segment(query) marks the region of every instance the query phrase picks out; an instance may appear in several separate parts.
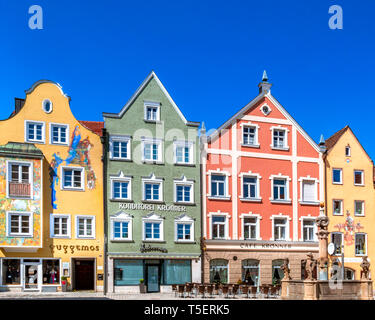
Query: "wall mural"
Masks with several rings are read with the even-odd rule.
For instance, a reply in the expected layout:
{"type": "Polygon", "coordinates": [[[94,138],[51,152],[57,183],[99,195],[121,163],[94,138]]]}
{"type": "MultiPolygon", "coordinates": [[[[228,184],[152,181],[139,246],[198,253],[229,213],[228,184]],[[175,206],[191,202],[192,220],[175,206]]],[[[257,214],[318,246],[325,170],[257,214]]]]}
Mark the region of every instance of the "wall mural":
{"type": "Polygon", "coordinates": [[[345,245],[352,245],[354,242],[355,232],[359,232],[364,228],[359,222],[355,223],[353,218],[350,216],[350,212],[348,211],[347,210],[346,216],[345,223],[336,225],[333,227],[337,228],[339,232],[343,232],[344,233],[344,237],[345,245]]]}
{"type": "Polygon", "coordinates": [[[89,152],[93,145],[89,140],[89,137],[84,138],[86,139],[81,140],[81,135],[78,124],[74,130],[72,134],[71,141],[68,151],[68,155],[66,159],[61,158],[60,153],[54,153],[53,158],[51,162],[50,168],[51,196],[52,205],[54,209],[57,209],[56,198],[56,193],[55,186],[57,186],[59,182],[58,172],[58,168],[64,161],[66,165],[73,164],[79,165],[85,168],[87,179],[87,186],[90,190],[95,188],[96,184],[96,176],[94,171],[91,166],[91,160],[90,162],[89,152]]]}
{"type": "Polygon", "coordinates": [[[41,202],[40,204],[41,196],[41,160],[31,160],[33,163],[33,200],[15,199],[8,199],[6,196],[6,189],[7,181],[6,177],[7,167],[6,160],[19,161],[25,161],[25,159],[15,158],[1,158],[0,161],[0,225],[6,226],[6,215],[8,211],[24,211],[33,213],[33,228],[34,232],[33,237],[28,238],[16,237],[11,238],[7,237],[6,227],[0,228],[0,245],[5,246],[11,245],[18,246],[41,246],[41,202]]]}

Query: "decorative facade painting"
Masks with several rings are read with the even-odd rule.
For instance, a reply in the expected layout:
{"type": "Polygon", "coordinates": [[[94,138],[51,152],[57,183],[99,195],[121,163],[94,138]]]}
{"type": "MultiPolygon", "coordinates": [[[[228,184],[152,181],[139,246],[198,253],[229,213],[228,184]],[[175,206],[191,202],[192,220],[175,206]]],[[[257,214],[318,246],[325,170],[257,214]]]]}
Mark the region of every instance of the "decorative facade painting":
{"type": "Polygon", "coordinates": [[[94,171],[92,168],[89,153],[90,150],[93,146],[89,140],[89,137],[84,138],[86,139],[81,140],[81,135],[80,130],[78,124],[73,131],[71,139],[71,143],[69,147],[68,154],[67,158],[63,159],[59,153],[54,153],[53,156],[50,167],[51,187],[51,199],[53,208],[57,210],[56,197],[56,192],[55,188],[58,184],[59,179],[58,174],[58,168],[64,161],[67,165],[71,164],[75,164],[84,167],[86,173],[87,179],[87,188],[91,190],[95,188],[96,182],[96,176],[94,171]]]}
{"type": "Polygon", "coordinates": [[[353,218],[350,216],[350,212],[348,211],[347,210],[346,216],[345,223],[335,225],[334,227],[338,229],[339,232],[343,232],[344,233],[344,237],[345,245],[352,245],[354,242],[355,233],[360,231],[364,228],[359,222],[355,223],[353,218]]]}

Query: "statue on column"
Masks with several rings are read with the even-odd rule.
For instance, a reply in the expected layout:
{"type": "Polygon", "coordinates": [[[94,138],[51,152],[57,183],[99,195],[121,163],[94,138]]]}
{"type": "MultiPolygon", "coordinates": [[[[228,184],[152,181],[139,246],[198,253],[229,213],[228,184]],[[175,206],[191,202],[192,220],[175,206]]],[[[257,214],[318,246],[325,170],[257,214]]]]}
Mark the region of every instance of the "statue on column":
{"type": "Polygon", "coordinates": [[[307,255],[308,259],[307,257],[305,269],[307,274],[307,276],[306,280],[314,280],[314,276],[313,274],[317,264],[317,262],[314,258],[313,260],[313,255],[310,251],[307,255]]]}
{"type": "Polygon", "coordinates": [[[283,260],[285,261],[284,262],[282,266],[281,265],[281,269],[283,270],[284,275],[283,280],[291,280],[290,273],[289,263],[289,259],[287,258],[283,260]]]}
{"type": "MultiPolygon", "coordinates": [[[[328,228],[329,221],[328,217],[324,215],[319,215],[321,216],[317,217],[316,222],[318,229],[317,235],[320,243],[322,244],[320,247],[320,255],[318,259],[318,261],[320,268],[326,268],[328,267],[328,263],[329,261],[327,252],[328,236],[329,235],[328,228]]],[[[324,208],[324,204],[321,204],[321,208],[324,208]]]]}
{"type": "Polygon", "coordinates": [[[361,281],[362,280],[370,280],[369,270],[370,266],[370,262],[367,260],[367,256],[363,256],[365,257],[362,257],[362,261],[360,265],[360,266],[362,269],[361,281]]]}

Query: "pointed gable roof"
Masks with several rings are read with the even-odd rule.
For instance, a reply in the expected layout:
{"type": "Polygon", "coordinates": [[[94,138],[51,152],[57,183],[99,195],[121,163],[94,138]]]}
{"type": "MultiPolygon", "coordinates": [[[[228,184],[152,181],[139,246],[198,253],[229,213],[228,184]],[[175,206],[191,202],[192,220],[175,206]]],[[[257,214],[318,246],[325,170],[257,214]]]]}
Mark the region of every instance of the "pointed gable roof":
{"type": "Polygon", "coordinates": [[[348,125],[343,128],[335,133],[325,141],[325,146],[326,144],[327,151],[331,149],[338,141],[341,137],[349,128],[349,126],[348,125]]]}
{"type": "Polygon", "coordinates": [[[102,136],[102,130],[104,127],[104,122],[100,121],[83,121],[79,120],[79,123],[83,125],[83,126],[96,134],[100,136],[102,136]]]}
{"type": "Polygon", "coordinates": [[[162,83],[153,70],[142,83],[135,92],[122,109],[118,114],[114,113],[103,113],[103,117],[106,118],[106,117],[111,118],[121,118],[124,114],[130,107],[143,90],[149,83],[152,79],[154,79],[171,104],[174,108],[181,119],[186,125],[195,126],[197,127],[201,124],[198,122],[193,122],[187,121],[183,114],[174,101],[162,83]]]}

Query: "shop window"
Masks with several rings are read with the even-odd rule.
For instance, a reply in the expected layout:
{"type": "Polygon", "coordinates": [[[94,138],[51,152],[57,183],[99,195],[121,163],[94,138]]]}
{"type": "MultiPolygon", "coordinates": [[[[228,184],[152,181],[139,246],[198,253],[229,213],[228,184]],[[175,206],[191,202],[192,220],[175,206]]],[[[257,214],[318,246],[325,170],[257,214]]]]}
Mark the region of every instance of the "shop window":
{"type": "Polygon", "coordinates": [[[59,284],[60,282],[60,262],[57,258],[56,260],[43,260],[42,264],[43,272],[43,284],[59,284]]]}
{"type": "Polygon", "coordinates": [[[210,261],[210,282],[213,283],[228,283],[228,260],[220,259],[214,259],[210,261]]]}
{"type": "Polygon", "coordinates": [[[275,285],[281,284],[281,280],[283,279],[284,275],[284,273],[281,267],[284,263],[284,260],[282,259],[272,260],[272,284],[275,285]]]}
{"type": "Polygon", "coordinates": [[[191,282],[191,260],[168,260],[168,259],[164,261],[163,268],[163,284],[167,285],[178,284],[184,284],[187,282],[191,282]]]}
{"type": "Polygon", "coordinates": [[[139,285],[139,280],[144,278],[143,264],[143,260],[130,260],[114,259],[114,285],[117,286],[135,285],[139,285]]]}
{"type": "Polygon", "coordinates": [[[18,259],[3,259],[2,264],[2,284],[5,285],[20,285],[20,260],[18,259]]]}
{"type": "Polygon", "coordinates": [[[250,286],[259,286],[259,261],[257,260],[252,259],[242,260],[242,281],[245,283],[250,286]]]}

